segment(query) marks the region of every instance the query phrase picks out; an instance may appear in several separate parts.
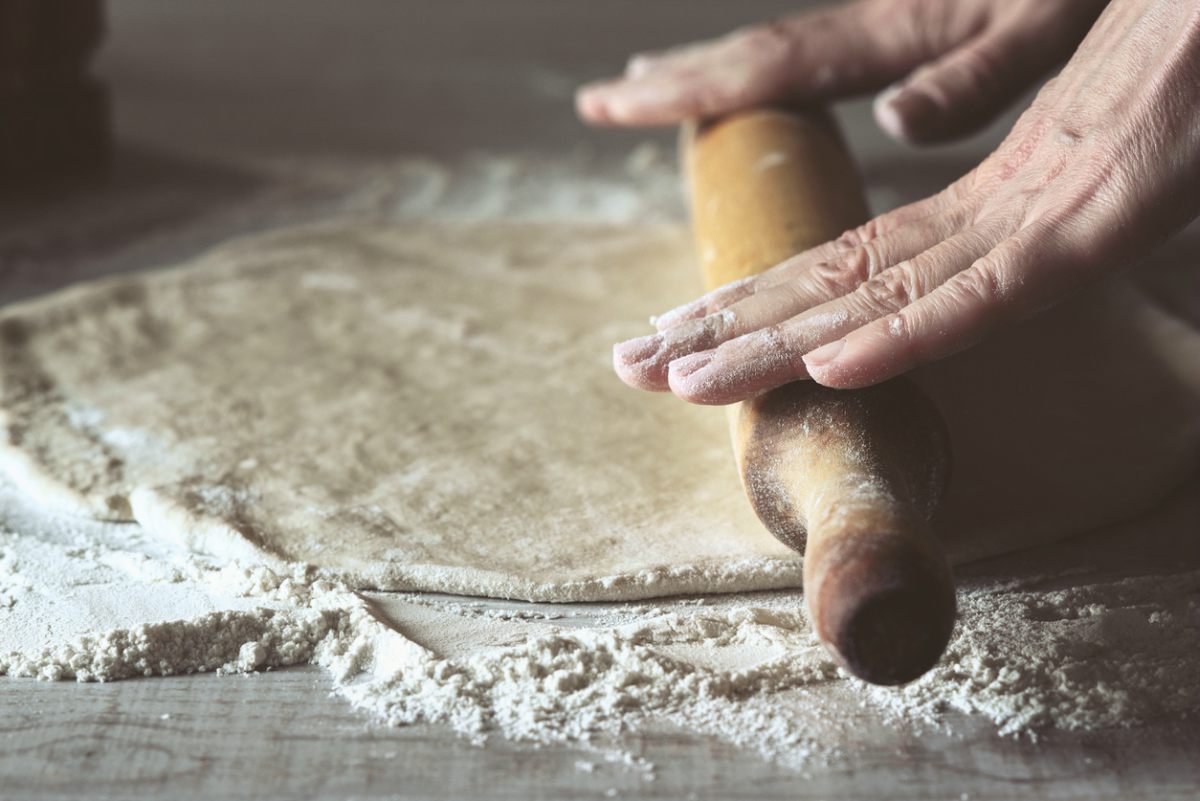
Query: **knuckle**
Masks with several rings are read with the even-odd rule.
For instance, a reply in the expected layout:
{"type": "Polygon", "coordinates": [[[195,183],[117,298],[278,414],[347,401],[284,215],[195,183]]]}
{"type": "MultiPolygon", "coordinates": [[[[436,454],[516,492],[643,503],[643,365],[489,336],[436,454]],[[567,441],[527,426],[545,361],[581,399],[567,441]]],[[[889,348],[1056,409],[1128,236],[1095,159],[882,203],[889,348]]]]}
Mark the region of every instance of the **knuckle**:
{"type": "Polygon", "coordinates": [[[811,279],[827,294],[834,297],[839,297],[855,291],[870,276],[869,257],[864,250],[858,249],[848,256],[834,261],[823,262],[815,265],[810,274],[811,279]]]}
{"type": "Polygon", "coordinates": [[[862,284],[856,292],[860,301],[871,310],[887,314],[897,312],[906,307],[921,296],[919,277],[910,262],[903,262],[880,273],[862,284]]]}
{"type": "Polygon", "coordinates": [[[963,225],[970,221],[977,203],[981,172],[979,167],[975,167],[949,185],[938,194],[939,206],[954,217],[956,224],[963,225]]]}
{"type": "Polygon", "coordinates": [[[689,350],[708,349],[729,338],[728,335],[734,324],[734,314],[729,310],[720,311],[683,323],[666,334],[666,341],[672,349],[684,348],[689,350]]]}
{"type": "Polygon", "coordinates": [[[882,234],[880,218],[873,218],[865,223],[843,232],[836,241],[845,249],[851,250],[875,239],[882,234]]]}
{"type": "Polygon", "coordinates": [[[793,39],[791,25],[785,20],[775,20],[744,28],[735,34],[735,39],[739,45],[760,55],[770,56],[785,53],[790,49],[793,39]]]}
{"type": "Polygon", "coordinates": [[[846,230],[842,234],[838,236],[835,242],[840,250],[847,251],[856,247],[863,241],[860,232],[863,226],[860,226],[855,228],[846,230]]]}
{"type": "Polygon", "coordinates": [[[987,307],[1002,302],[1005,294],[997,262],[990,259],[982,259],[977,261],[969,268],[955,275],[945,285],[955,296],[972,304],[987,307]]]}
{"type": "Polygon", "coordinates": [[[724,340],[733,332],[737,324],[737,315],[732,309],[726,309],[711,314],[703,319],[703,328],[704,336],[709,344],[724,340]]]}

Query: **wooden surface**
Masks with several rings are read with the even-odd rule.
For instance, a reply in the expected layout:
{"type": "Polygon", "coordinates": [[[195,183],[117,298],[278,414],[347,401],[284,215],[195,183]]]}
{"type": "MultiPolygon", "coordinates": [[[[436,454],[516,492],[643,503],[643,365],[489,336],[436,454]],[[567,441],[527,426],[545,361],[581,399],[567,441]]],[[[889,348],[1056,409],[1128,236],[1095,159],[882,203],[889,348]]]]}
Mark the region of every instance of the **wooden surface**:
{"type": "MultiPolygon", "coordinates": [[[[672,135],[588,134],[574,121],[568,100],[574,83],[618,67],[627,52],[706,35],[803,5],[785,0],[580,3],[563,16],[561,0],[473,0],[450,3],[362,0],[349,6],[329,0],[222,0],[170,5],[154,0],[110,0],[110,44],[100,57],[100,75],[113,90],[117,143],[113,186],[80,196],[24,202],[0,215],[0,299],[27,296],[98,274],[140,269],[183,259],[241,232],[346,210],[338,186],[305,165],[313,158],[354,164],[370,157],[429,152],[454,164],[480,149],[562,153],[578,146],[611,156],[618,169],[632,142],[649,139],[669,148],[672,135]]],[[[245,678],[205,676],[84,685],[0,679],[0,800],[20,799],[559,798],[686,798],[975,799],[1029,797],[1053,799],[1197,798],[1200,779],[1200,721],[1102,736],[1055,736],[1035,742],[998,738],[984,722],[952,718],[958,736],[924,735],[885,725],[846,697],[843,714],[862,735],[856,758],[799,776],[717,741],[666,731],[630,737],[623,745],[657,764],[656,782],[617,769],[579,773],[574,762],[592,756],[572,749],[538,749],[497,740],[478,749],[440,728],[393,730],[371,724],[330,693],[322,673],[307,667],[245,678]]],[[[914,152],[887,143],[871,123],[868,104],[856,103],[840,112],[877,210],[939,189],[969,168],[996,141],[1002,126],[954,148],[914,152]]],[[[1147,558],[1142,543],[1130,542],[1114,555],[1126,566],[1147,558]]]]}
{"type": "Polygon", "coordinates": [[[622,798],[703,799],[973,799],[1011,798],[1070,799],[1196,798],[1200,782],[1200,729],[1181,726],[1102,736],[1061,736],[1039,743],[998,738],[960,718],[954,725],[972,734],[959,738],[887,734],[869,714],[848,705],[848,714],[862,731],[863,754],[853,762],[803,776],[772,767],[721,743],[671,731],[626,739],[624,746],[656,764],[657,779],[647,783],[640,774],[601,763],[591,774],[576,771],[575,762],[597,757],[580,749],[532,749],[500,740],[478,749],[438,728],[391,729],[369,724],[328,692],[329,684],[318,670],[306,667],[251,677],[190,677],[85,685],[18,680],[0,681],[0,797],[7,799],[316,799],[603,799],[611,788],[622,798]]]}

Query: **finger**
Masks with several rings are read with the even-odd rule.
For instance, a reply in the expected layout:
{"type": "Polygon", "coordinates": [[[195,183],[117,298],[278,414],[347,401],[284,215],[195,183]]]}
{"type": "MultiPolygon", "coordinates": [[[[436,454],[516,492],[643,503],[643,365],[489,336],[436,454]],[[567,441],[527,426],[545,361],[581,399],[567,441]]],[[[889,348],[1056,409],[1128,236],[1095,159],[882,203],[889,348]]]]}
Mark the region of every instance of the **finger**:
{"type": "Polygon", "coordinates": [[[1010,105],[1036,80],[1066,54],[1041,37],[1029,37],[1023,27],[1002,29],[981,35],[917,70],[898,85],[882,93],[875,102],[874,109],[878,124],[895,139],[917,144],[939,142],[965,135],[983,127],[1010,105]]]}
{"type": "MultiPolygon", "coordinates": [[[[662,314],[651,317],[651,323],[658,331],[663,331],[689,320],[698,318],[722,309],[753,294],[764,274],[735,280],[723,285],[693,300],[672,309],[662,314]]],[[[785,263],[801,258],[807,254],[801,254],[785,263]]]]}
{"type": "Polygon", "coordinates": [[[956,233],[970,210],[949,190],[892,211],[848,231],[838,238],[799,254],[760,274],[726,284],[698,298],[650,319],[657,329],[663,331],[683,322],[722,310],[767,288],[805,280],[817,289],[845,288],[840,292],[814,294],[813,304],[851,290],[859,283],[885,267],[921,252],[940,239],[956,233]]]}
{"type": "Polygon", "coordinates": [[[896,80],[928,56],[928,39],[908,17],[882,19],[882,3],[867,0],[743,29],[712,41],[654,55],[634,57],[622,78],[584,86],[576,96],[578,113],[590,123],[616,125],[669,125],[691,118],[712,116],[776,101],[827,98],[869,91],[896,80]]]}
{"type": "Polygon", "coordinates": [[[729,340],[792,318],[813,307],[851,293],[898,262],[921,253],[957,231],[960,215],[956,213],[936,216],[861,245],[844,258],[815,265],[793,278],[768,285],[759,284],[752,293],[718,311],[703,317],[685,320],[658,333],[619,344],[614,348],[614,366],[619,376],[631,386],[653,390],[668,389],[668,369],[671,362],[695,352],[711,349],[729,340]]]}
{"type": "Polygon", "coordinates": [[[892,314],[879,318],[803,358],[810,376],[821,384],[836,388],[854,388],[872,385],[905,372],[922,363],[942,358],[970,346],[1002,323],[1025,316],[1035,308],[1036,291],[1017,277],[1029,271],[1029,250],[1014,236],[1004,242],[963,271],[953,276],[927,296],[892,314]]]}
{"type": "Polygon", "coordinates": [[[654,391],[665,391],[668,387],[668,367],[674,361],[693,353],[710,349],[728,341],[792,317],[812,305],[810,297],[799,283],[784,283],[764,289],[712,314],[683,321],[658,333],[620,343],[614,347],[614,368],[623,381],[634,387],[654,391]]]}
{"type": "Polygon", "coordinates": [[[914,257],[882,271],[849,294],[816,307],[768,329],[732,340],[704,354],[670,363],[667,385],[680,397],[693,403],[718,404],[735,402],[808,375],[808,367],[802,356],[883,316],[891,314],[931,292],[989,250],[999,237],[974,229],[948,239],[914,257]]]}
{"type": "Polygon", "coordinates": [[[712,315],[686,321],[666,331],[618,343],[613,350],[613,367],[618,376],[627,384],[636,388],[651,391],[667,391],[667,366],[672,360],[698,350],[706,349],[750,329],[745,326],[754,325],[752,321],[738,317],[731,309],[712,315]]]}

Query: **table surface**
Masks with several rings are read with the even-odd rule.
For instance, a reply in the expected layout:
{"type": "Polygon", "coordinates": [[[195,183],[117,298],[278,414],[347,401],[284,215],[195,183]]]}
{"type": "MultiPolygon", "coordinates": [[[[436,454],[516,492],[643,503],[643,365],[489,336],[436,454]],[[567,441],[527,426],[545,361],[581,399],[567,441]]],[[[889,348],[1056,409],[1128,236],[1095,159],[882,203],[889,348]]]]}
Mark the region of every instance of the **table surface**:
{"type": "Polygon", "coordinates": [[[962,718],[953,722],[960,736],[925,735],[919,738],[878,727],[867,712],[846,706],[863,732],[863,752],[852,762],[802,775],[776,768],[721,742],[674,731],[655,731],[624,738],[622,746],[655,764],[657,779],[647,783],[641,774],[602,764],[592,773],[578,773],[574,763],[596,755],[564,747],[533,749],[497,739],[477,748],[442,729],[426,727],[396,729],[371,724],[329,694],[329,681],[317,668],[301,668],[244,677],[184,677],[84,685],[0,680],[0,755],[1,797],[17,799],[138,798],[572,799],[603,798],[613,788],[621,798],[774,799],[971,799],[1033,797],[1044,799],[1195,798],[1200,784],[1200,727],[1179,725],[1107,735],[1057,736],[1037,743],[994,736],[987,728],[962,718]]]}
{"type": "MultiPolygon", "coordinates": [[[[793,8],[798,3],[622,0],[565,7],[561,0],[460,0],[453,2],[362,0],[348,6],[331,0],[217,0],[183,5],[143,0],[110,0],[109,40],[96,69],[113,91],[117,149],[111,182],[66,196],[27,197],[0,216],[0,302],[100,274],[151,267],[186,257],[235,234],[323,215],[332,201],[318,179],[280,191],[301,164],[381,161],[418,153],[454,165],[484,152],[538,152],[550,157],[586,152],[618,163],[634,143],[649,140],[669,149],[672,134],[589,133],[573,119],[569,98],[575,84],[619,67],[625,53],[709,34],[793,8]]],[[[199,676],[85,685],[0,679],[0,798],[607,798],[1063,798],[1200,798],[1200,722],[1186,722],[1100,735],[1055,735],[1036,741],[1000,738],[983,722],[954,717],[953,735],[908,732],[884,726],[851,702],[845,712],[862,731],[861,753],[852,761],[797,775],[716,740],[660,728],[628,737],[621,746],[657,765],[655,781],[611,765],[581,774],[574,763],[590,754],[566,747],[533,748],[496,739],[479,749],[438,726],[394,729],[371,723],[330,692],[329,678],[311,667],[240,677],[199,676]]],[[[871,125],[866,105],[858,102],[840,112],[877,208],[921,196],[960,174],[997,142],[1005,122],[962,144],[914,154],[889,144],[871,125]]]]}

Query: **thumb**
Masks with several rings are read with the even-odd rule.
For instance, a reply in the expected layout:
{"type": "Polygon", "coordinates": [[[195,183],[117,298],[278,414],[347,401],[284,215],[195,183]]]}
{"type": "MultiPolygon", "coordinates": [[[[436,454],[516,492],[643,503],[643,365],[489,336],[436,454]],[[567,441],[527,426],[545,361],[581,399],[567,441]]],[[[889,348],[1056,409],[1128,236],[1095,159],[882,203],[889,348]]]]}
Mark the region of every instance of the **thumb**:
{"type": "Polygon", "coordinates": [[[928,40],[914,20],[901,16],[902,23],[878,24],[872,21],[883,14],[883,5],[875,0],[864,0],[735,31],[725,37],[652,55],[634,56],[622,77],[582,87],[575,100],[580,116],[591,123],[617,125],[671,125],[690,118],[708,117],[771,102],[831,98],[877,89],[901,77],[928,56],[928,40]]]}

